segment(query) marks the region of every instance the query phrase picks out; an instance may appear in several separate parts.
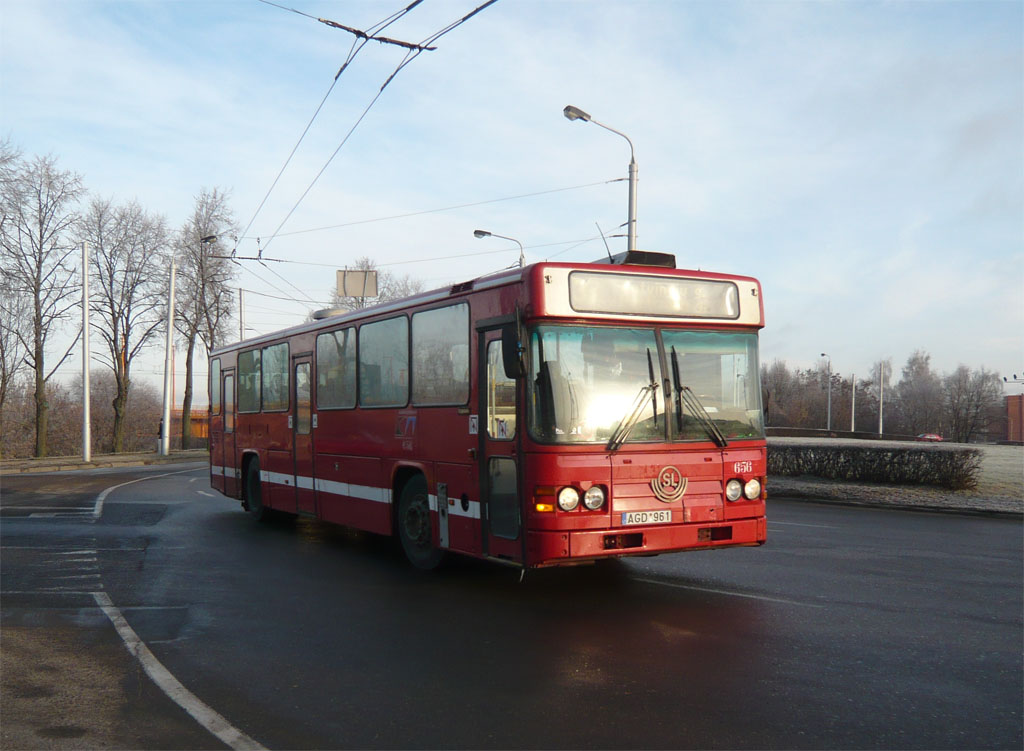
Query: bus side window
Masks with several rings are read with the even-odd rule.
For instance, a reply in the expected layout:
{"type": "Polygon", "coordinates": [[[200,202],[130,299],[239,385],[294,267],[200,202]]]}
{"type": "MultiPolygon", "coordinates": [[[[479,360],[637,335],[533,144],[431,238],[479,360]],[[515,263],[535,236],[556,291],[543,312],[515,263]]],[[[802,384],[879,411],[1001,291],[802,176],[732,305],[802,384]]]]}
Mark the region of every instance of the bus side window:
{"type": "Polygon", "coordinates": [[[210,364],[209,382],[210,392],[210,415],[219,415],[221,404],[221,367],[220,358],[212,360],[210,364]]]}
{"type": "Polygon", "coordinates": [[[408,403],[409,375],[408,320],[403,316],[365,324],[359,330],[359,347],[358,351],[360,380],[359,385],[359,405],[365,407],[404,406],[408,403]]]}
{"type": "Polygon", "coordinates": [[[247,352],[240,353],[238,357],[238,371],[239,383],[238,408],[240,412],[259,412],[261,408],[261,350],[252,350],[247,352]]]}
{"type": "Polygon", "coordinates": [[[356,403],[356,352],[355,329],[350,327],[342,330],[322,334],[317,337],[316,344],[317,374],[316,401],[318,409],[343,408],[353,408],[356,403]]]}

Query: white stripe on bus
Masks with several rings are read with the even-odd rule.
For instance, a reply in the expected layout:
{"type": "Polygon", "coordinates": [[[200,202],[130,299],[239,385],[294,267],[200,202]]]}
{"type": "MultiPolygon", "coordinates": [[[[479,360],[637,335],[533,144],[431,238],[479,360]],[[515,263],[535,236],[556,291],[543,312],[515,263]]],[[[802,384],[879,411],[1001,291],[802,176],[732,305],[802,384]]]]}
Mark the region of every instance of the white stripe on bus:
{"type": "MultiPolygon", "coordinates": [[[[351,497],[374,502],[388,504],[392,502],[390,489],[298,476],[260,470],[261,481],[272,484],[308,489],[332,495],[351,497]]],[[[467,508],[464,509],[461,499],[455,498],[453,503],[449,503],[448,509],[449,515],[475,519],[481,519],[480,502],[467,499],[467,508]]],[[[211,467],[212,474],[228,476],[232,472],[226,467],[211,467]]],[[[430,511],[438,512],[438,505],[436,495],[428,495],[430,511]]]]}
{"type": "Polygon", "coordinates": [[[391,494],[389,489],[373,487],[320,479],[315,479],[315,486],[317,491],[338,495],[358,498],[380,503],[391,503],[391,494]]]}

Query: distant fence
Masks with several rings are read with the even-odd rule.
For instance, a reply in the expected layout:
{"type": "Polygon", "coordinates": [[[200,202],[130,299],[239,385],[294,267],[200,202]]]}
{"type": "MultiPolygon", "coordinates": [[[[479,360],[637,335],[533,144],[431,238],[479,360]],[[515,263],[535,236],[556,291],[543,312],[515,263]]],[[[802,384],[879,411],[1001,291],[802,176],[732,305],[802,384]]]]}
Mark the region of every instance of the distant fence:
{"type": "Polygon", "coordinates": [[[876,432],[864,431],[849,431],[780,427],[766,427],[767,436],[786,437],[824,438],[846,438],[864,440],[909,441],[915,441],[917,436],[898,434],[880,434],[876,432]]]}

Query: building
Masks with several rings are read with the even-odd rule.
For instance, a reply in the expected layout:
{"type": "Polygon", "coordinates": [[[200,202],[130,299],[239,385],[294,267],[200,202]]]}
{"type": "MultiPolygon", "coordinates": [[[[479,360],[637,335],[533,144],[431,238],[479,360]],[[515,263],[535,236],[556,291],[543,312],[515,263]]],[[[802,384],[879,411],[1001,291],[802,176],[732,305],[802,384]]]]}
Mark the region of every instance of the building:
{"type": "Polygon", "coordinates": [[[1024,443],[1024,394],[1019,395],[1006,396],[1007,430],[1006,441],[1014,443],[1024,443]]]}

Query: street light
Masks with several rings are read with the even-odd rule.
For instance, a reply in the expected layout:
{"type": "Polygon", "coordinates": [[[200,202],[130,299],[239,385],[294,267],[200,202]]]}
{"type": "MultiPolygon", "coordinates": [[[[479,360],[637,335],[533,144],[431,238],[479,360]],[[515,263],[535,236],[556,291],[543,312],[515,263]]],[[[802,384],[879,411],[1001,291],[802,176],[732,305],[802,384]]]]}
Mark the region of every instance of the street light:
{"type": "MultiPolygon", "coordinates": [[[[246,329],[244,315],[244,290],[239,287],[239,341],[245,340],[245,331],[246,329]]],[[[217,234],[200,237],[200,243],[204,245],[212,243],[216,243],[221,239],[217,234]]],[[[233,237],[237,244],[238,237],[233,237]]]]}
{"type": "Polygon", "coordinates": [[[827,431],[830,431],[831,427],[831,363],[830,356],[826,353],[822,352],[821,357],[827,358],[827,378],[828,382],[827,391],[828,396],[827,399],[827,431]]]}
{"type": "Polygon", "coordinates": [[[522,268],[525,264],[524,248],[521,242],[514,238],[500,235],[484,230],[478,229],[474,231],[474,236],[477,238],[493,237],[508,240],[516,243],[520,247],[519,266],[522,268]]]}
{"type": "Polygon", "coordinates": [[[574,106],[568,104],[563,110],[564,116],[571,121],[582,120],[586,122],[590,122],[625,138],[629,144],[631,152],[631,160],[629,166],[629,197],[627,239],[627,250],[631,251],[636,249],[636,192],[638,172],[633,143],[625,134],[593,119],[589,114],[574,106]]]}

